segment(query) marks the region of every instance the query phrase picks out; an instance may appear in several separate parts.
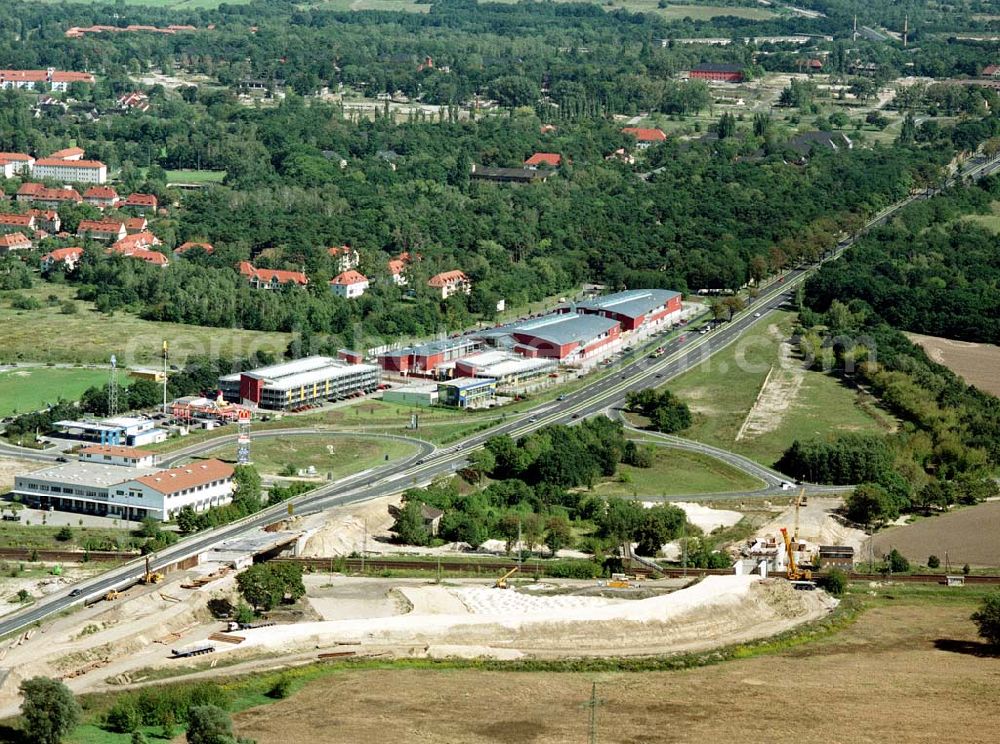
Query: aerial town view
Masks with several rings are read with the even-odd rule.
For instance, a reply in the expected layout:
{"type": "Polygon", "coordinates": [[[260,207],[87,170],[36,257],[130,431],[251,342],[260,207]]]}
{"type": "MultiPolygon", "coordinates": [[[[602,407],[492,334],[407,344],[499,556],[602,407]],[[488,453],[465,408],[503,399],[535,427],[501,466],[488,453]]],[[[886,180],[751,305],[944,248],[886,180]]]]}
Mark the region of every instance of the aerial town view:
{"type": "Polygon", "coordinates": [[[965,743],[1000,742],[1000,0],[854,0],[3,0],[0,4],[0,744],[336,744],[965,743]]]}

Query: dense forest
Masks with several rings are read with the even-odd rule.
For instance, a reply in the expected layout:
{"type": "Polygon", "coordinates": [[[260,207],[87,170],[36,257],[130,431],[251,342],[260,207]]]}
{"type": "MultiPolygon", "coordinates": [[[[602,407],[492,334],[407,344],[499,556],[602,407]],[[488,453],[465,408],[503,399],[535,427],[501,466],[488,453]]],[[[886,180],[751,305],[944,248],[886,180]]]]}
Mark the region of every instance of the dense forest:
{"type": "Polygon", "coordinates": [[[847,298],[862,300],[884,321],[902,330],[972,341],[1000,344],[1000,240],[994,232],[960,216],[973,212],[988,212],[992,201],[1000,197],[1000,180],[993,176],[972,187],[954,189],[933,199],[917,202],[903,210],[888,224],[873,231],[849,251],[846,260],[827,264],[806,283],[806,301],[811,308],[824,313],[835,300],[847,298]]]}

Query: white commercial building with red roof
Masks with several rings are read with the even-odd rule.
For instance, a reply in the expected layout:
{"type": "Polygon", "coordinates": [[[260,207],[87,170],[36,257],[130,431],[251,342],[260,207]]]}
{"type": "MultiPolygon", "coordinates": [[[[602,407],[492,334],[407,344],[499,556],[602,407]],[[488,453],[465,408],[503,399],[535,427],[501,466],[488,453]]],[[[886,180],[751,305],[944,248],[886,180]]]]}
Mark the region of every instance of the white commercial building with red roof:
{"type": "Polygon", "coordinates": [[[12,493],[23,501],[42,507],[138,521],[148,517],[164,521],[174,518],[180,509],[189,506],[198,512],[230,503],[232,497],[234,467],[216,459],[195,462],[167,470],[138,463],[147,461],[130,448],[104,446],[84,449],[80,460],[16,476],[12,493]]]}
{"type": "Polygon", "coordinates": [[[0,70],[0,89],[23,89],[34,90],[38,84],[45,83],[54,91],[65,92],[71,83],[77,82],[91,84],[95,82],[94,76],[88,73],[56,71],[53,67],[45,70],[0,70]]]}
{"type": "Polygon", "coordinates": [[[2,172],[4,178],[12,178],[16,176],[29,174],[34,163],[35,159],[29,155],[22,153],[0,152],[0,172],[2,172]]]}

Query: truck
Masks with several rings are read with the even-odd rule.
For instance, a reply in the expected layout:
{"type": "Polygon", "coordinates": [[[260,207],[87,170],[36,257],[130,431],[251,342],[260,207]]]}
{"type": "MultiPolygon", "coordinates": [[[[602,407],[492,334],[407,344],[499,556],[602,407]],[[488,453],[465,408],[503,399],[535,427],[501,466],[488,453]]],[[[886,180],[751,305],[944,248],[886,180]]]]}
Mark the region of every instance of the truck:
{"type": "Polygon", "coordinates": [[[214,652],[216,650],[215,643],[207,642],[198,643],[176,649],[171,649],[172,658],[184,658],[202,655],[214,652]]]}

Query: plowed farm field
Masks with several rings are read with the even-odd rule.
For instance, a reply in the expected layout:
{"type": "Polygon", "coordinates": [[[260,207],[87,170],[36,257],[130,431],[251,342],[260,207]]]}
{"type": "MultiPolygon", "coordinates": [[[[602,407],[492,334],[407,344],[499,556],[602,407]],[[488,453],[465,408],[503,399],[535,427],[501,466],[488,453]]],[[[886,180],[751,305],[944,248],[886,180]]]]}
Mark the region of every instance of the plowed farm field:
{"type": "Polygon", "coordinates": [[[936,555],[944,566],[947,559],[953,569],[967,563],[973,566],[1000,567],[1000,502],[988,502],[973,507],[959,508],[949,513],[919,520],[912,524],[891,528],[875,535],[874,554],[880,556],[895,548],[912,561],[926,566],[929,555],[936,555]]]}
{"type": "Polygon", "coordinates": [[[943,338],[910,333],[906,335],[915,343],[922,347],[932,360],[947,367],[960,376],[968,383],[1000,397],[1000,376],[996,373],[1000,365],[1000,346],[952,340],[943,338]]]}
{"type": "Polygon", "coordinates": [[[262,744],[363,744],[391,739],[418,744],[559,744],[588,741],[591,684],[597,684],[597,741],[627,744],[658,742],[746,742],[750,731],[754,740],[793,744],[805,742],[993,742],[1000,723],[1000,657],[984,655],[969,616],[975,604],[961,596],[933,605],[902,596],[866,612],[852,626],[830,638],[776,654],[676,672],[650,673],[511,673],[475,670],[378,669],[351,671],[314,680],[287,700],[239,713],[235,718],[237,732],[262,744]],[[783,705],[775,690],[792,681],[798,705],[783,705]]]}

